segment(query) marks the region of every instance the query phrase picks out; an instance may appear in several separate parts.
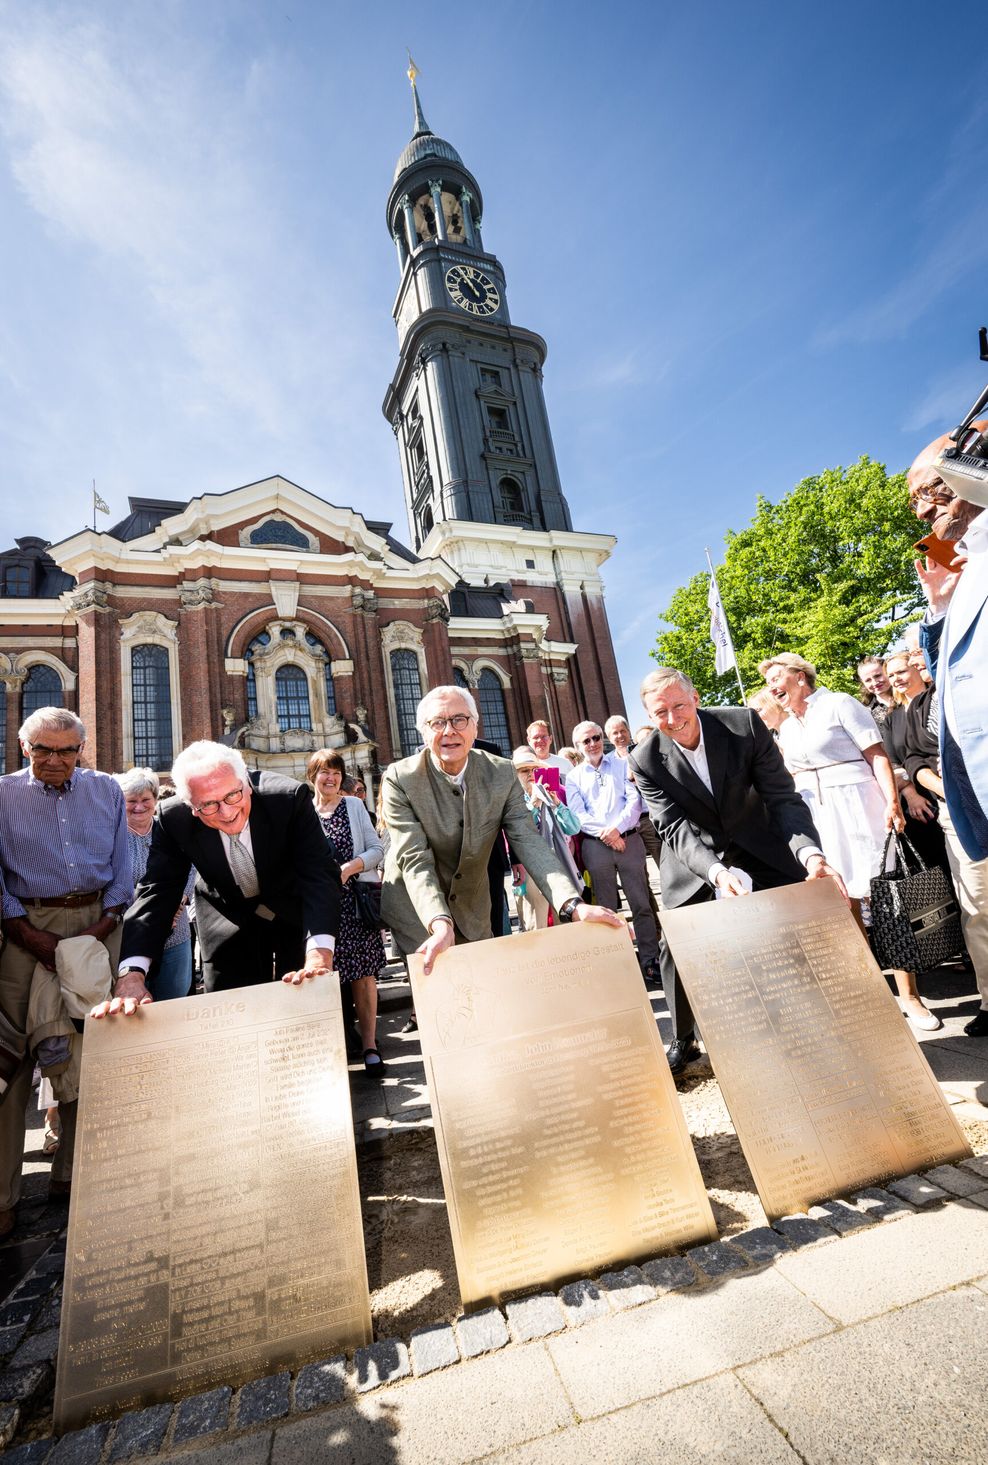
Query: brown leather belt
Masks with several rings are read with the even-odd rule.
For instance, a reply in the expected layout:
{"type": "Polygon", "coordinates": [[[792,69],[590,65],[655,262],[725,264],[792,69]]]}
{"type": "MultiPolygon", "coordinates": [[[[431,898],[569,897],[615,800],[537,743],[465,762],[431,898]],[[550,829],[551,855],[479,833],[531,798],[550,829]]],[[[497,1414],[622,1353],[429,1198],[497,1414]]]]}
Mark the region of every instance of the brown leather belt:
{"type": "Polygon", "coordinates": [[[102,889],[89,893],[71,894],[47,898],[23,898],[22,902],[26,907],[63,908],[75,908],[96,902],[104,895],[102,889]]]}

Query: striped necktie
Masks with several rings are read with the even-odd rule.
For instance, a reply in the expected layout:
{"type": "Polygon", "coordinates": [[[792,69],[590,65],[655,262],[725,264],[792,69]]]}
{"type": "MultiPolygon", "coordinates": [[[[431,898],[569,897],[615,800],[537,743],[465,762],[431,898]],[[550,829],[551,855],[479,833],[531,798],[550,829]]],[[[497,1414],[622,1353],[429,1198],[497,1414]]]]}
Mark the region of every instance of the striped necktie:
{"type": "Polygon", "coordinates": [[[249,899],[259,895],[259,886],[255,862],[252,855],[238,837],[233,835],[224,835],[228,843],[230,864],[236,881],[244,896],[249,899]]]}

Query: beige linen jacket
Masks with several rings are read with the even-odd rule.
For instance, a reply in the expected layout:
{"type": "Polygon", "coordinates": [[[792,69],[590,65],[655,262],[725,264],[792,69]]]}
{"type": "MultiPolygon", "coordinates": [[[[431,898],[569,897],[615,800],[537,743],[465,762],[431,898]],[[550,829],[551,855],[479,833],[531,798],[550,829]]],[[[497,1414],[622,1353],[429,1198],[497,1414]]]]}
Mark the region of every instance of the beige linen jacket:
{"type": "Polygon", "coordinates": [[[403,954],[414,951],[427,938],[429,925],[437,915],[452,918],[459,940],[479,940],[491,937],[491,905],[487,866],[495,840],[503,829],[516,859],[555,909],[581,892],[536,829],[511,762],[474,748],[469,754],[463,791],[438,770],[428,750],[391,764],[383,777],[383,814],[391,840],[385,864],[382,897],[382,918],[403,954]]]}

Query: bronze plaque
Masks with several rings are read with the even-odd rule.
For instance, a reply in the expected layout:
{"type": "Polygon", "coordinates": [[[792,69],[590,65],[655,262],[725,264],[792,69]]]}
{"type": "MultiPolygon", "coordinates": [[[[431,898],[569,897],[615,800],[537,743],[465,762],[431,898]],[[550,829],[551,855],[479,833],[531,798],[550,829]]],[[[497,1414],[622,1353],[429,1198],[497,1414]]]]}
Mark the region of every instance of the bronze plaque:
{"type": "Polygon", "coordinates": [[[623,930],[576,924],[460,946],[439,957],[429,978],[423,976],[420,956],[409,963],[462,1299],[466,1308],[497,1299],[507,1291],[552,1284],[651,1254],[717,1238],[714,1220],[632,947],[623,930]]]}
{"type": "Polygon", "coordinates": [[[769,1221],[805,1209],[822,1200],[971,1154],[971,1150],[847,906],[831,881],[818,880],[662,912],[663,927],[769,1221]]]}
{"type": "Polygon", "coordinates": [[[86,1021],[55,1400],[56,1433],[117,1412],[246,1381],[371,1339],[371,1324],[338,978],[310,979],[298,989],[275,983],[148,1005],[134,1017],[86,1021]]]}

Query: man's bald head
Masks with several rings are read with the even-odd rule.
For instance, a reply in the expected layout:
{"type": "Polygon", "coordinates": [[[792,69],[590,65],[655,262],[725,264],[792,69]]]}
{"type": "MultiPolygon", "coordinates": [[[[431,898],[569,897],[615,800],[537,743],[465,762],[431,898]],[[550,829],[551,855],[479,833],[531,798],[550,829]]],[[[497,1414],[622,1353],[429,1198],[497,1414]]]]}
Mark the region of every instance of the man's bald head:
{"type": "MultiPolygon", "coordinates": [[[[959,498],[948,488],[935,465],[937,459],[944,448],[952,445],[949,434],[941,434],[925,446],[916,457],[907,474],[910,502],[916,514],[938,538],[952,542],[961,538],[972,521],[982,511],[980,506],[959,498]]],[[[982,431],[988,423],[980,420],[971,426],[982,431]]]]}

